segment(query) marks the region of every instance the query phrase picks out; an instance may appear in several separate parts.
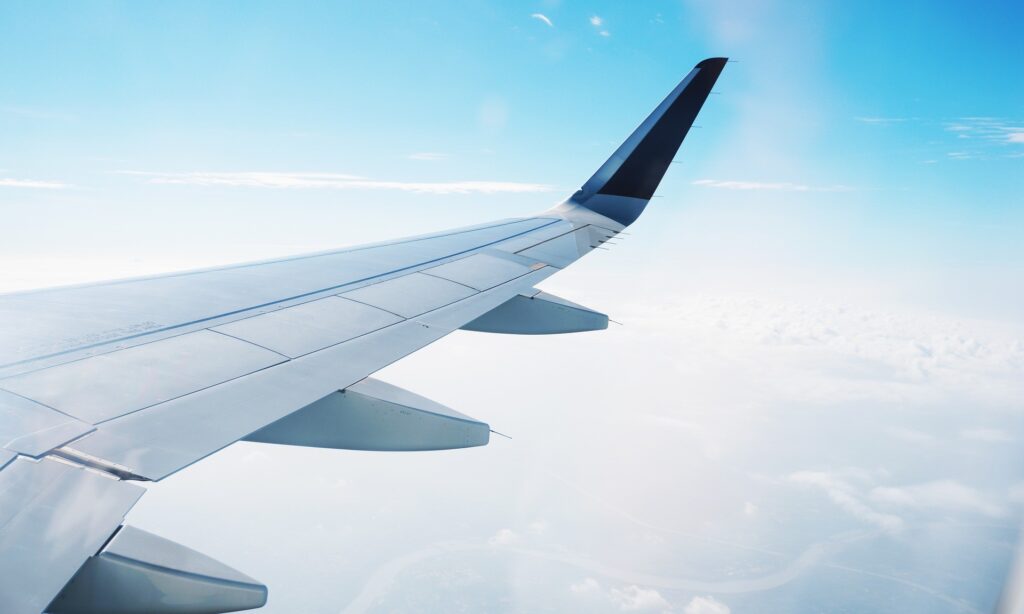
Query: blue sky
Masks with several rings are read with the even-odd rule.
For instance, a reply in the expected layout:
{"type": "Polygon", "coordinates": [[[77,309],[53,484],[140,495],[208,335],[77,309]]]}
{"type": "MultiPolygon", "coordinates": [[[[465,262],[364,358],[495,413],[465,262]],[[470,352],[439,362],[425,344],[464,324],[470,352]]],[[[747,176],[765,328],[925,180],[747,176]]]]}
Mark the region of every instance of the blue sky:
{"type": "MultiPolygon", "coordinates": [[[[960,5],[865,3],[562,2],[513,3],[309,3],[41,4],[5,3],[0,22],[0,127],[5,139],[0,155],[0,204],[15,212],[38,211],[10,249],[28,249],[32,230],[54,233],[72,246],[83,233],[104,245],[124,234],[116,225],[138,233],[156,217],[177,235],[198,236],[193,215],[230,228],[241,214],[264,245],[282,239],[284,218],[313,219],[320,228],[381,212],[383,219],[400,220],[391,235],[537,210],[573,191],[690,67],[703,56],[728,55],[734,59],[683,152],[661,191],[668,206],[771,211],[778,234],[791,221],[809,226],[815,257],[849,268],[988,267],[1009,275],[1022,256],[1016,238],[1024,216],[1024,121],[1019,2],[960,5]],[[226,186],[245,172],[277,173],[270,188],[226,186]],[[338,175],[369,179],[373,186],[353,184],[338,175]],[[228,173],[201,185],[201,173],[228,173]],[[311,182],[293,175],[330,173],[311,182]]],[[[338,242],[292,222],[294,234],[319,247],[338,242]]]]}
{"type": "Polygon", "coordinates": [[[599,334],[528,338],[458,333],[386,369],[380,377],[479,418],[514,436],[480,449],[417,456],[320,451],[239,444],[150,488],[128,522],[211,554],[271,585],[269,612],[410,611],[772,612],[813,611],[990,612],[1013,552],[1024,495],[1024,407],[1024,95],[1021,3],[566,2],[424,3],[3,3],[0,7],[0,206],[4,223],[0,291],[249,260],[402,236],[540,211],[575,191],[698,60],[719,54],[733,57],[652,204],[619,247],[592,254],[544,287],[626,323],[599,334]]]}

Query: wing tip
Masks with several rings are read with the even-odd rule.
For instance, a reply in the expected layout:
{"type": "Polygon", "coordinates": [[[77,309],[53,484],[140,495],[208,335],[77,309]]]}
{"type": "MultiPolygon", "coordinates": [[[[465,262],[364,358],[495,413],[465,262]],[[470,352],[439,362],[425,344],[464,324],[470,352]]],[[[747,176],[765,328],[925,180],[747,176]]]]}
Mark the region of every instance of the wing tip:
{"type": "Polygon", "coordinates": [[[700,61],[626,140],[570,200],[626,226],[636,220],[654,194],[712,89],[728,61],[727,57],[711,57],[700,61]]]}
{"type": "Polygon", "coordinates": [[[696,64],[695,68],[699,68],[703,69],[710,68],[723,68],[728,61],[728,57],[711,57],[703,60],[696,64]]]}

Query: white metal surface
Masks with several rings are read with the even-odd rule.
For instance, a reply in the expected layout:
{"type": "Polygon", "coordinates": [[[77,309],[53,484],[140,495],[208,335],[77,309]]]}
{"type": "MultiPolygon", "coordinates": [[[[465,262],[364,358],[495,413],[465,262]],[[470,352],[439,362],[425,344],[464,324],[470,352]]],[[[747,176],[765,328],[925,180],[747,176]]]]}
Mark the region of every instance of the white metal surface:
{"type": "Polygon", "coordinates": [[[211,331],[199,331],[10,378],[0,380],[0,387],[58,410],[88,423],[93,424],[175,398],[283,362],[286,357],[255,345],[211,331]]]}
{"type": "Polygon", "coordinates": [[[467,297],[475,293],[472,288],[447,280],[419,273],[414,273],[345,293],[340,296],[385,310],[405,318],[410,318],[467,297]]]}
{"type": "Polygon", "coordinates": [[[251,263],[136,279],[0,295],[0,375],[31,370],[36,365],[58,364],[87,354],[94,348],[101,352],[110,346],[132,344],[161,333],[180,334],[252,315],[292,301],[327,296],[392,274],[428,267],[452,257],[458,257],[555,222],[555,219],[534,218],[504,221],[391,242],[265,262],[251,263]]]}
{"type": "Polygon", "coordinates": [[[402,318],[392,313],[344,298],[333,296],[222,325],[213,330],[256,344],[292,358],[307,354],[399,322],[402,318]]]}
{"type": "Polygon", "coordinates": [[[596,246],[591,242],[591,234],[590,225],[582,228],[546,241],[535,246],[518,252],[518,255],[528,258],[535,259],[560,268],[564,268],[591,250],[596,246]]]}
{"type": "Polygon", "coordinates": [[[490,253],[479,253],[441,265],[423,270],[424,274],[440,277],[480,291],[488,289],[530,272],[530,266],[535,263],[526,258],[520,258],[510,254],[495,255],[490,253]]]}
{"type": "Polygon", "coordinates": [[[0,445],[10,451],[36,457],[75,438],[93,430],[93,426],[32,401],[0,389],[0,445]]]}
{"type": "Polygon", "coordinates": [[[70,446],[76,450],[120,464],[150,479],[160,479],[337,390],[348,386],[400,358],[442,337],[445,330],[430,328],[415,322],[403,322],[263,371],[194,393],[106,423],[94,433],[70,446]]]}
{"type": "Polygon", "coordinates": [[[89,559],[49,607],[48,614],[115,614],[127,612],[153,614],[206,614],[237,611],[261,607],[266,602],[267,590],[261,583],[214,559],[174,542],[130,526],[123,526],[100,553],[89,559]]]}
{"type": "Polygon", "coordinates": [[[53,460],[32,461],[21,458],[0,470],[0,607],[0,612],[7,614],[39,614],[86,560],[99,549],[121,522],[127,512],[144,492],[143,488],[53,460]]]}

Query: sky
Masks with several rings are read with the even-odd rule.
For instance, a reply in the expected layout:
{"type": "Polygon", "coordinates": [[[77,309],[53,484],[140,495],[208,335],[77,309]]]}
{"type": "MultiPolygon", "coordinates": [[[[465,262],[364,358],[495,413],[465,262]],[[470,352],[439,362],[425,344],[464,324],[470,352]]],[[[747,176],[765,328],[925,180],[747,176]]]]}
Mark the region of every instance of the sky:
{"type": "Polygon", "coordinates": [[[1024,491],[1024,284],[1024,95],[1021,3],[744,2],[472,2],[443,3],[4,3],[0,8],[0,205],[4,222],[0,291],[254,260],[404,236],[541,211],[574,192],[697,61],[714,55],[732,58],[650,207],[619,247],[591,255],[543,287],[623,322],[603,332],[538,339],[459,333],[383,371],[381,378],[450,405],[514,436],[483,448],[416,456],[306,450],[241,443],[151,488],[128,521],[213,555],[270,585],[268,612],[457,611],[732,612],[805,611],[989,611],[1013,554],[1024,491]]]}

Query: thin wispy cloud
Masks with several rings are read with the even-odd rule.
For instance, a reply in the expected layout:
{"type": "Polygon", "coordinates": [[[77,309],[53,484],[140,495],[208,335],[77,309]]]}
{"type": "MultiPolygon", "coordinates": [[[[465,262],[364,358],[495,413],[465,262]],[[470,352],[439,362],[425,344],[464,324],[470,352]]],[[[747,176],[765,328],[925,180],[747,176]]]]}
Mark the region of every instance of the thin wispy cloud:
{"type": "Polygon", "coordinates": [[[634,584],[620,589],[611,589],[611,598],[619,607],[623,611],[656,611],[663,612],[671,609],[671,605],[656,589],[640,587],[634,584]]]}
{"type": "Polygon", "coordinates": [[[861,116],[863,117],[855,117],[854,119],[859,122],[867,124],[882,125],[908,122],[910,118],[894,117],[861,116]]]}
{"type": "Polygon", "coordinates": [[[610,36],[610,32],[607,29],[603,28],[604,24],[604,20],[601,16],[594,15],[589,18],[589,22],[594,28],[598,29],[598,34],[601,36],[606,37],[610,36]]]}
{"type": "MultiPolygon", "coordinates": [[[[854,120],[867,125],[890,126],[913,123],[939,129],[955,139],[955,143],[946,141],[944,146],[954,148],[944,153],[947,158],[953,160],[966,160],[1000,158],[1016,158],[1024,156],[1024,152],[1016,146],[1024,144],[1024,123],[994,116],[967,116],[949,120],[929,120],[917,117],[857,116],[854,120]]],[[[924,162],[929,164],[937,162],[933,159],[924,162]]]]}
{"type": "Polygon", "coordinates": [[[683,610],[683,614],[730,614],[731,610],[728,606],[709,595],[710,596],[697,596],[692,599],[683,610]]]}
{"type": "Polygon", "coordinates": [[[529,16],[532,18],[542,22],[549,27],[554,27],[554,26],[550,18],[545,15],[541,13],[534,13],[529,16]]]}
{"type": "Polygon", "coordinates": [[[800,192],[844,192],[853,191],[851,187],[842,185],[824,186],[817,186],[788,182],[771,182],[728,180],[701,179],[693,181],[693,185],[721,189],[748,191],[777,191],[800,192]]]}
{"type": "Polygon", "coordinates": [[[138,176],[153,184],[160,184],[278,189],[380,190],[389,190],[432,194],[513,193],[547,192],[554,190],[553,186],[534,183],[498,181],[469,181],[423,182],[377,180],[349,174],[308,172],[193,172],[177,173],[134,171],[118,171],[119,174],[138,176]]]}
{"type": "Polygon", "coordinates": [[[45,181],[29,179],[8,178],[0,177],[0,187],[24,188],[29,189],[65,189],[73,186],[62,182],[50,181],[45,181]]]}
{"type": "Polygon", "coordinates": [[[409,155],[407,159],[421,161],[439,161],[449,158],[448,154],[436,152],[417,152],[409,155]]]}
{"type": "Polygon", "coordinates": [[[987,496],[977,490],[952,480],[939,480],[930,482],[900,487],[877,487],[871,490],[870,496],[873,501],[892,506],[930,510],[941,509],[956,512],[972,512],[991,517],[1000,517],[1006,515],[1006,510],[987,496]]]}
{"type": "Polygon", "coordinates": [[[833,472],[804,470],[792,473],[787,477],[790,482],[806,487],[812,487],[822,490],[834,504],[856,518],[890,532],[900,532],[904,526],[904,520],[898,516],[877,511],[865,502],[859,488],[855,486],[854,481],[865,481],[866,477],[856,472],[844,476],[833,472]]]}
{"type": "Polygon", "coordinates": [[[947,155],[953,159],[982,159],[992,157],[1019,157],[1022,153],[1018,146],[1024,144],[1024,125],[1020,122],[1008,120],[1003,118],[982,116],[964,117],[946,123],[942,126],[946,132],[956,136],[958,147],[963,147],[966,151],[953,151],[947,155]]]}

